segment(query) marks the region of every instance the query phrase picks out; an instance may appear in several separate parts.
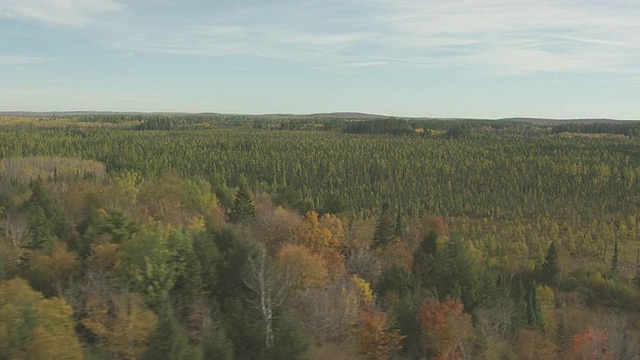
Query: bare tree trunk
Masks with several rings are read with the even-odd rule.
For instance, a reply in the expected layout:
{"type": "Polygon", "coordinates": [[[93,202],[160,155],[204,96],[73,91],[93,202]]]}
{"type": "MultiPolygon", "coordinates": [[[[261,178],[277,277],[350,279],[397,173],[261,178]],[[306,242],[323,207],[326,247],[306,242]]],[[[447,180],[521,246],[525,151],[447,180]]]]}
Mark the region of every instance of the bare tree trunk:
{"type": "Polygon", "coordinates": [[[5,230],[7,238],[9,238],[14,248],[17,249],[25,246],[28,239],[29,230],[27,217],[26,214],[20,213],[15,213],[13,214],[8,214],[6,221],[6,228],[5,230]]]}
{"type": "Polygon", "coordinates": [[[274,344],[274,334],[273,327],[274,311],[283,304],[288,286],[288,281],[279,277],[274,268],[267,263],[267,257],[266,250],[264,247],[258,257],[249,259],[250,271],[245,281],[246,286],[255,293],[257,299],[250,299],[249,302],[255,309],[259,311],[265,330],[265,346],[270,349],[274,344]]]}

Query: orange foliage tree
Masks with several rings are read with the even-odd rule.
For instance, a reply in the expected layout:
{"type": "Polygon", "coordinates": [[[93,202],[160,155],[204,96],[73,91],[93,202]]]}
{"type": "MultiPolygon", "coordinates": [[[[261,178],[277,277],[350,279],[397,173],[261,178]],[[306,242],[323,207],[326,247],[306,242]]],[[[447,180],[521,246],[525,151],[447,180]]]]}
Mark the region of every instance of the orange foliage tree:
{"type": "Polygon", "coordinates": [[[607,335],[602,331],[596,330],[592,328],[589,328],[573,336],[570,347],[566,350],[566,355],[568,359],[576,359],[609,360],[615,357],[609,352],[607,342],[607,335]]]}
{"type": "Polygon", "coordinates": [[[448,298],[442,302],[431,298],[421,305],[419,312],[419,320],[422,328],[426,335],[426,342],[428,350],[438,359],[460,359],[464,357],[465,350],[466,345],[473,335],[473,328],[470,315],[464,313],[464,307],[460,301],[452,298],[448,298]]]}
{"type": "Polygon", "coordinates": [[[518,331],[517,344],[518,355],[520,359],[529,360],[536,360],[555,359],[557,358],[557,354],[555,345],[543,337],[543,336],[539,331],[531,330],[522,330],[518,331]]]}
{"type": "Polygon", "coordinates": [[[363,310],[360,314],[356,329],[360,347],[360,353],[367,359],[372,359],[376,360],[385,359],[389,359],[394,352],[399,349],[403,336],[399,334],[398,330],[391,329],[387,316],[384,312],[369,310],[363,310]]]}

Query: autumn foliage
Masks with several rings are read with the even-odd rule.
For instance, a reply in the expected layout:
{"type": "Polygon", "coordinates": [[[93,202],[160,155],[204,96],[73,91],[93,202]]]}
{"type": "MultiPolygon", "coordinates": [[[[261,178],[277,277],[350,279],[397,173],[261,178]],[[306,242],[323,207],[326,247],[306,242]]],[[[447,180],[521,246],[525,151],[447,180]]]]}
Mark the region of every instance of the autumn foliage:
{"type": "Polygon", "coordinates": [[[392,353],[398,349],[403,336],[396,330],[391,329],[386,314],[379,311],[365,310],[360,313],[360,317],[357,326],[357,335],[359,342],[360,352],[366,359],[377,360],[389,359],[392,353]]]}
{"type": "Polygon", "coordinates": [[[591,328],[589,328],[573,336],[570,346],[566,353],[567,358],[570,359],[609,360],[614,359],[614,355],[609,352],[607,342],[607,335],[602,331],[591,328]]]}
{"type": "Polygon", "coordinates": [[[473,335],[473,328],[470,315],[464,313],[464,308],[461,302],[455,299],[449,298],[441,302],[434,299],[426,300],[419,309],[419,318],[420,324],[425,334],[427,347],[436,359],[463,359],[469,341],[473,335]]]}

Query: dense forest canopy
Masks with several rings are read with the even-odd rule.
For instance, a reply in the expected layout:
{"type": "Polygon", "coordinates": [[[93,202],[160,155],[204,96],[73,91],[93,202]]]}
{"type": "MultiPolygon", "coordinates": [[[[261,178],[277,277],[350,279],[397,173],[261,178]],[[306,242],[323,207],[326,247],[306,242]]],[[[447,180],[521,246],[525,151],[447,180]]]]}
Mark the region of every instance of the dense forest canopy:
{"type": "Polygon", "coordinates": [[[632,122],[539,124],[524,121],[456,120],[338,117],[124,114],[90,115],[55,118],[3,117],[0,126],[0,358],[71,359],[147,358],[152,359],[247,359],[522,358],[635,358],[640,352],[640,282],[639,269],[640,125],[632,122]]]}

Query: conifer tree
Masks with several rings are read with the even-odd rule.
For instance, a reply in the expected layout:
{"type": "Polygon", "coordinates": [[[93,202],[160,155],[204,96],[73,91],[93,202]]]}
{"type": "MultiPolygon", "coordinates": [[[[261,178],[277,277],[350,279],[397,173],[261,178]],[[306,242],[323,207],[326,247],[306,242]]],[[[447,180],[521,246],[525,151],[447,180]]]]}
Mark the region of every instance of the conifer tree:
{"type": "Polygon", "coordinates": [[[229,220],[235,223],[243,221],[254,217],[256,209],[253,201],[247,188],[245,184],[241,184],[236,196],[233,206],[229,214],[229,220]]]}
{"type": "Polygon", "coordinates": [[[37,207],[41,208],[45,217],[46,221],[50,223],[51,228],[56,237],[60,239],[65,239],[70,228],[70,224],[60,205],[52,198],[45,188],[42,180],[39,178],[31,183],[30,187],[32,191],[32,195],[27,204],[27,208],[32,208],[37,207]]]}
{"type": "Polygon", "coordinates": [[[541,278],[542,282],[548,285],[553,285],[557,281],[559,270],[557,250],[555,243],[556,242],[552,242],[548,249],[544,262],[542,266],[541,274],[541,278]]]}
{"type": "Polygon", "coordinates": [[[396,215],[395,230],[395,235],[398,237],[400,237],[404,235],[404,227],[405,227],[403,219],[399,211],[396,215]]]}
{"type": "Polygon", "coordinates": [[[514,309],[513,310],[511,316],[512,329],[517,332],[519,330],[528,327],[528,323],[527,312],[528,307],[526,299],[526,295],[522,281],[520,281],[513,300],[514,309]]]}
{"type": "Polygon", "coordinates": [[[58,239],[54,233],[51,222],[48,219],[42,207],[36,205],[31,207],[29,211],[29,224],[30,246],[34,248],[48,250],[52,249],[55,243],[58,239]]]}
{"type": "Polygon", "coordinates": [[[181,325],[176,320],[171,310],[164,310],[161,315],[156,329],[149,339],[149,347],[143,359],[156,360],[183,360],[189,352],[189,345],[188,340],[181,325]]]}
{"type": "Polygon", "coordinates": [[[438,235],[437,231],[432,230],[422,240],[413,254],[413,260],[412,273],[414,278],[419,285],[426,286],[429,280],[435,265],[435,260],[437,249],[437,243],[438,235]]]}
{"type": "Polygon", "coordinates": [[[619,260],[619,253],[618,242],[616,239],[614,246],[614,252],[611,261],[611,271],[612,273],[616,273],[618,272],[619,260]]]}
{"type": "Polygon", "coordinates": [[[378,219],[373,239],[373,247],[376,248],[383,247],[387,245],[391,242],[394,237],[395,227],[395,222],[393,218],[393,215],[390,211],[389,206],[386,202],[382,207],[381,213],[378,219]]]}
{"type": "Polygon", "coordinates": [[[537,293],[537,290],[535,282],[530,287],[529,296],[527,304],[527,314],[528,324],[530,329],[539,330],[544,330],[544,323],[541,309],[537,293]]]}
{"type": "Polygon", "coordinates": [[[230,360],[234,359],[234,348],[232,343],[228,336],[225,328],[218,324],[212,324],[211,328],[207,331],[202,345],[203,355],[203,359],[211,359],[230,360]]]}

